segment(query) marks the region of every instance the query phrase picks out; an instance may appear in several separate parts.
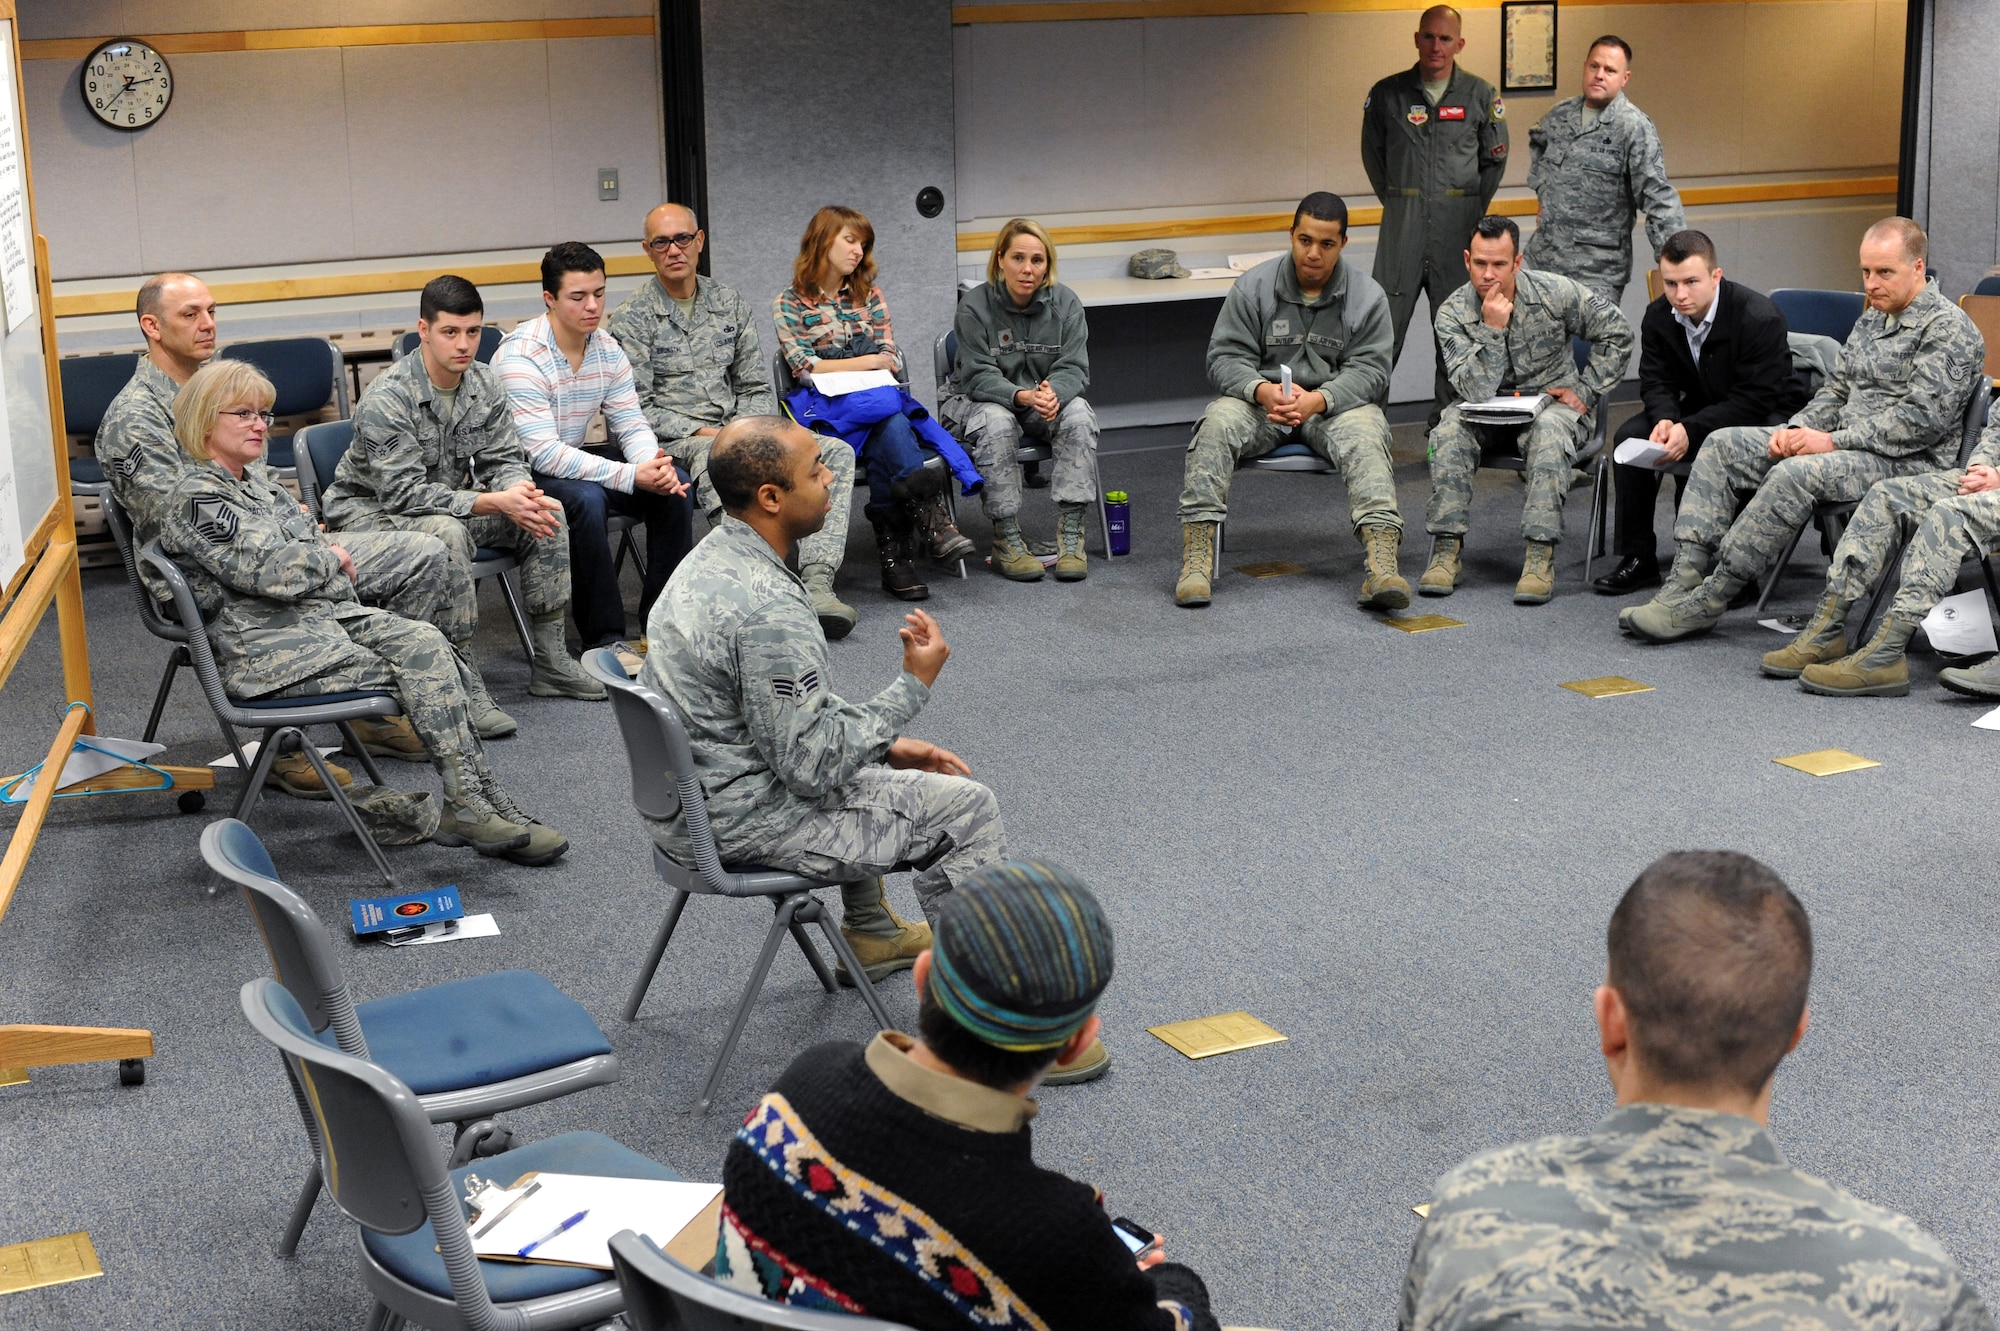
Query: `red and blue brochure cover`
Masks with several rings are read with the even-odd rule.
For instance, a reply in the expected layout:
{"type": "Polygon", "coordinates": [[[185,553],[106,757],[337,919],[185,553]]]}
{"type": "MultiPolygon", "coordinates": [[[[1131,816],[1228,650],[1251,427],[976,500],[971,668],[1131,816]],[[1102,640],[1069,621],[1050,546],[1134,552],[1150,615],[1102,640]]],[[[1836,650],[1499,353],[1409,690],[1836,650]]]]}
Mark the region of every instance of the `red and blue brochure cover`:
{"type": "Polygon", "coordinates": [[[456,885],[448,886],[416,894],[355,900],[350,903],[354,933],[363,936],[388,930],[439,923],[462,918],[465,910],[456,885]]]}

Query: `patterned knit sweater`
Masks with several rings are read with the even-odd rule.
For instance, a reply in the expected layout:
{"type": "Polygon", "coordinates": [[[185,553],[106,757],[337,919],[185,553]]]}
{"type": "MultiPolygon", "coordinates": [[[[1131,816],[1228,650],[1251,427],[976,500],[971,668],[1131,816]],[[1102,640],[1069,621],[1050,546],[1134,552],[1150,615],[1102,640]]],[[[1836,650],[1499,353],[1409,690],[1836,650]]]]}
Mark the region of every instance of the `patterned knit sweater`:
{"type": "Polygon", "coordinates": [[[893,1092],[871,1068],[861,1046],[837,1041],[804,1051],[746,1118],[727,1154],[715,1278],[776,1301],[878,1317],[925,1331],[963,1331],[966,1326],[1060,1331],[1216,1331],[1205,1287],[1193,1270],[1168,1262],[1142,1272],[1114,1232],[1096,1190],[1033,1163],[1030,1130],[978,1131],[937,1116],[893,1092]]]}

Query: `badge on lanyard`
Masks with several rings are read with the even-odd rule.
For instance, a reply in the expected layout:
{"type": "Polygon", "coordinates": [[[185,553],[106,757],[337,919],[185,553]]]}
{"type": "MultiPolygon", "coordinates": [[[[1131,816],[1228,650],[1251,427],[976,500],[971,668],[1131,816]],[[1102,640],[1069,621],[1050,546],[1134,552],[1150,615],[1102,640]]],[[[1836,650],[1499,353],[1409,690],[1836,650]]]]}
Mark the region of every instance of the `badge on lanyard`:
{"type": "Polygon", "coordinates": [[[1466,117],[1466,108],[1462,106],[1454,106],[1449,105],[1437,107],[1438,118],[1442,121],[1464,121],[1466,117]]]}
{"type": "Polygon", "coordinates": [[[1422,105],[1413,105],[1406,116],[1411,125],[1421,126],[1428,122],[1429,116],[1427,108],[1422,105]]]}

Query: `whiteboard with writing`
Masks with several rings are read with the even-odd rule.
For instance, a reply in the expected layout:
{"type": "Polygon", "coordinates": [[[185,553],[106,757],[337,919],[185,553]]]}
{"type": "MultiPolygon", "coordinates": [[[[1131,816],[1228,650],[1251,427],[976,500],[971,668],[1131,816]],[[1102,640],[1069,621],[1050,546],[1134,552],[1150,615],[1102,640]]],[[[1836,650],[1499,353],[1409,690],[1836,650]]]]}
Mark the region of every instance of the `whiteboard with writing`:
{"type": "Polygon", "coordinates": [[[0,18],[0,306],[4,306],[6,332],[0,340],[0,478],[0,585],[11,583],[21,567],[25,541],[57,501],[56,455],[41,323],[51,312],[39,309],[22,123],[14,21],[0,18]]]}

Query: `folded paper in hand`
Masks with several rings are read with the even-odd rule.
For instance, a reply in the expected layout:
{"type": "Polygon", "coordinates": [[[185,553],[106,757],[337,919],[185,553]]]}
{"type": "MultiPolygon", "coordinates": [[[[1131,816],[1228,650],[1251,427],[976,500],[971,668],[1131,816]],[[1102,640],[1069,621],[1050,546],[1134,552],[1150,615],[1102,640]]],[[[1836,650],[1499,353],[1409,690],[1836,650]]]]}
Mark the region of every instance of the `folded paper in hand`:
{"type": "Polygon", "coordinates": [[[1552,398],[1546,394],[1500,396],[1482,401],[1460,403],[1460,413],[1464,419],[1483,424],[1524,424],[1532,420],[1552,398]]]}
{"type": "Polygon", "coordinates": [[[1932,647],[1942,653],[1965,656],[1996,651],[1996,634],[1985,603],[1986,593],[1981,589],[1943,598],[1937,603],[1922,622],[1922,627],[1932,647]]]}
{"type": "Polygon", "coordinates": [[[1664,446],[1644,438],[1633,438],[1621,442],[1614,451],[1614,461],[1619,464],[1659,470],[1673,465],[1674,461],[1667,458],[1664,446]]]}
{"type": "Polygon", "coordinates": [[[473,1241],[475,1252],[485,1258],[515,1259],[518,1251],[578,1211],[588,1212],[584,1220],[535,1248],[531,1260],[611,1270],[608,1242],[613,1235],[629,1227],[664,1248],[715,1199],[722,1189],[715,1184],[546,1173],[538,1173],[516,1180],[515,1187],[493,1199],[502,1208],[531,1183],[541,1184],[534,1195],[473,1241]]]}
{"type": "Polygon", "coordinates": [[[897,381],[893,374],[885,370],[816,373],[812,377],[812,385],[825,397],[840,397],[865,389],[896,386],[897,381]]]}

